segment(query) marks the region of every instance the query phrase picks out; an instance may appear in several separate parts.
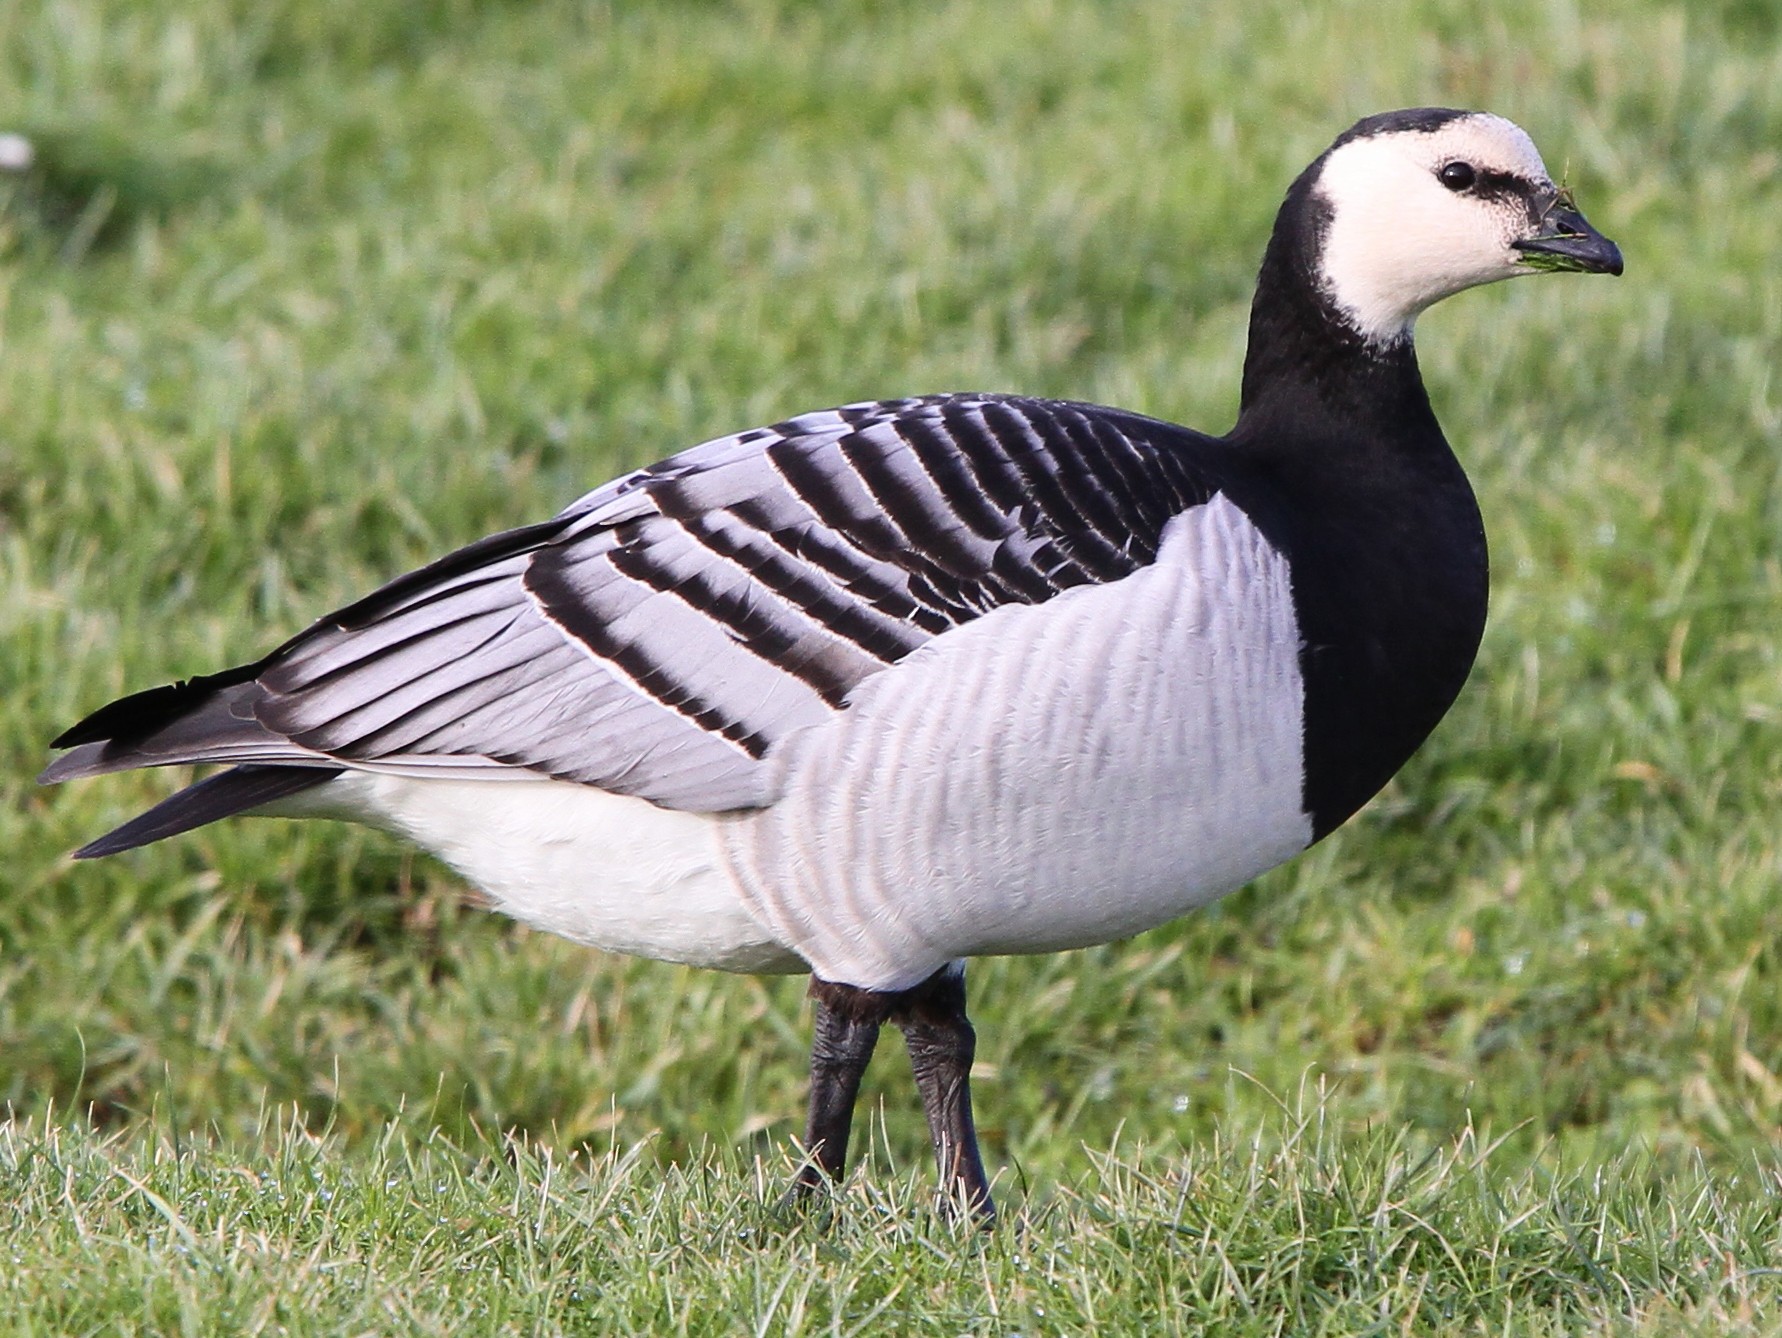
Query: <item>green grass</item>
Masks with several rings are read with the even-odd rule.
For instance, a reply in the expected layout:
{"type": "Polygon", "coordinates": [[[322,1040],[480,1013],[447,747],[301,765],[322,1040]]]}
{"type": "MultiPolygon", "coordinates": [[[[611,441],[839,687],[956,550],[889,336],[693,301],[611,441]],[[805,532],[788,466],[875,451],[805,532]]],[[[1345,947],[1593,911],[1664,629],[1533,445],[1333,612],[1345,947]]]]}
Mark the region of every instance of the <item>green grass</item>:
{"type": "Polygon", "coordinates": [[[24,1],[0,7],[0,124],[37,142],[38,167],[0,182],[0,1092],[16,1119],[0,1131],[1,1311],[8,1331],[1060,1331],[1153,1327],[1240,1332],[1771,1332],[1781,1325],[1782,835],[1782,24],[1766,3],[1583,9],[1557,1],[1118,6],[1053,2],[592,5],[24,1]],[[1358,115],[1424,102],[1490,107],[1523,123],[1629,261],[1622,281],[1553,275],[1461,297],[1425,318],[1419,344],[1433,399],[1477,485],[1494,546],[1493,619],[1474,679],[1448,722],[1382,799],[1311,855],[1212,910],[1123,945],[973,967],[980,1122],[1015,1227],[980,1241],[931,1215],[923,1123],[893,1045],[868,1077],[874,1153],[827,1226],[774,1215],[804,1092],[803,987],[595,956],[469,910],[451,875],[378,836],[323,824],[232,822],[120,859],[72,867],[63,853],[169,790],[166,775],[37,789],[49,737],[109,696],[254,656],[318,614],[454,544],[545,515],[615,472],[719,432],[855,398],[959,387],[1101,399],[1218,430],[1232,419],[1249,285],[1274,206],[1294,172],[1358,115]]]}
{"type": "Polygon", "coordinates": [[[0,1302],[49,1333],[626,1332],[767,1333],[1152,1332],[1233,1334],[1492,1331],[1551,1335],[1637,1322],[1654,1332],[1721,1332],[1758,1312],[1771,1270],[1741,1265],[1772,1247],[1779,1219],[1773,1172],[1744,1185],[1691,1169],[1659,1177],[1637,1157],[1590,1175],[1529,1169],[1509,1177],[1471,1130],[1419,1154],[1399,1135],[1336,1132],[1322,1094],[1302,1092],[1258,1140],[1158,1156],[1137,1148],[1086,1157],[1083,1170],[992,1236],[930,1210],[921,1179],[876,1162],[819,1217],[787,1213],[778,1203],[788,1166],[707,1149],[663,1169],[642,1143],[562,1156],[527,1140],[464,1146],[391,1134],[346,1153],[335,1140],[265,1118],[245,1146],[153,1129],[135,1151],[79,1128],[0,1126],[0,1167],[17,1185],[0,1215],[16,1241],[0,1302]]]}

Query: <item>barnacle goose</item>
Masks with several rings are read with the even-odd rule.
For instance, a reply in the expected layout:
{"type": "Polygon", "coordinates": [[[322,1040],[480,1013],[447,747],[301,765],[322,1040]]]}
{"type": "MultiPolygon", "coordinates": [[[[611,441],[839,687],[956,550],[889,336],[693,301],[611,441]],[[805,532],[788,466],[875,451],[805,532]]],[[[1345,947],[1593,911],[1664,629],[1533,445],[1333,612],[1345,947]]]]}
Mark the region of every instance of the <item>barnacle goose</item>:
{"type": "Polygon", "coordinates": [[[1620,252],[1582,218],[1521,129],[1488,113],[1416,108],[1362,119],[1289,188],[1259,271],[1237,425],[1221,438],[1108,407],[995,394],[950,394],[847,405],[711,441],[597,488],[551,520],[484,539],[385,586],[247,665],[121,698],[62,734],[44,782],[185,762],[228,764],[76,853],[115,854],[238,812],[344,817],[392,830],[439,854],[518,920],[606,949],[737,971],[811,973],[816,1016],[803,1188],[842,1172],[858,1084],[885,1021],[904,1031],[944,1182],[987,1215],[992,1201],[971,1118],[964,959],[1092,945],[1155,926],[1234,889],[1334,830],[1392,776],[1444,715],[1470,670],[1486,613],[1487,548],[1473,494],[1432,413],[1413,352],[1412,323],[1433,302],[1471,286],[1545,269],[1621,273],[1620,252]]]}

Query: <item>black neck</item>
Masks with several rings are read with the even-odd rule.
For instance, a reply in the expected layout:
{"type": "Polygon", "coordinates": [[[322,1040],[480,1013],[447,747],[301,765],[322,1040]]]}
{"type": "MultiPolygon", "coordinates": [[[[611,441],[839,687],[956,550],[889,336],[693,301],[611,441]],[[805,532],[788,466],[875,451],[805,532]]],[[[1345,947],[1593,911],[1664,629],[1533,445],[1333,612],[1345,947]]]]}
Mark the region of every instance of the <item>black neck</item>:
{"type": "Polygon", "coordinates": [[[1273,443],[1328,438],[1332,426],[1373,441],[1440,434],[1424,389],[1410,336],[1384,346],[1368,343],[1336,309],[1318,274],[1330,213],[1310,187],[1320,164],[1315,164],[1289,188],[1261,265],[1251,313],[1239,419],[1233,438],[1273,443]]]}

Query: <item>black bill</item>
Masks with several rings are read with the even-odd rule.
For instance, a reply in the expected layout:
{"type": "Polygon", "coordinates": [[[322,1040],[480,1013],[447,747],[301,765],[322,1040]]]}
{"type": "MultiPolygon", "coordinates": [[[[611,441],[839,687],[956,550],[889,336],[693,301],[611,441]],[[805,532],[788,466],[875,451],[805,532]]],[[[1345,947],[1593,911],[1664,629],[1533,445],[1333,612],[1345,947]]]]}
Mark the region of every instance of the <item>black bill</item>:
{"type": "Polygon", "coordinates": [[[1511,245],[1522,254],[1521,263],[1541,270],[1576,271],[1620,275],[1623,271],[1623,257],[1617,245],[1597,231],[1562,195],[1543,214],[1538,231],[1533,236],[1515,241],[1511,245]]]}

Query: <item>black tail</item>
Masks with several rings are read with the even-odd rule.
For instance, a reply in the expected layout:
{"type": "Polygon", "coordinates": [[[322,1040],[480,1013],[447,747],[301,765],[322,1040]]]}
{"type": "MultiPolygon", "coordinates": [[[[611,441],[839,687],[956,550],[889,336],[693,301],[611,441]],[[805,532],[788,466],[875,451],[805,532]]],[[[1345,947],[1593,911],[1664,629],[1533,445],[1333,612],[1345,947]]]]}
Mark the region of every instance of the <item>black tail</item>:
{"type": "Polygon", "coordinates": [[[247,810],[287,798],[322,784],[341,774],[341,768],[280,766],[251,764],[239,766],[195,783],[75,852],[75,859],[97,858],[136,848],[247,810]]]}

